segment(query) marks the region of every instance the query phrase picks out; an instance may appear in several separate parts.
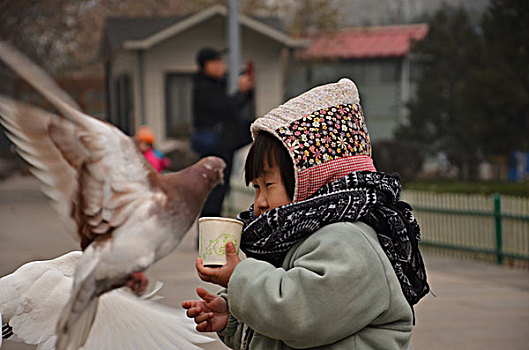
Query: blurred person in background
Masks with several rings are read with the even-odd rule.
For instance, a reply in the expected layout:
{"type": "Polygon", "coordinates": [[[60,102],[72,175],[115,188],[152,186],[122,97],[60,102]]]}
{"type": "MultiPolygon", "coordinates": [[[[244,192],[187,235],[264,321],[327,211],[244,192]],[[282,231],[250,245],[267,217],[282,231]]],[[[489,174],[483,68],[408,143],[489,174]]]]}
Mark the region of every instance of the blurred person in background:
{"type": "Polygon", "coordinates": [[[234,151],[251,142],[251,137],[249,131],[249,125],[255,116],[248,116],[245,112],[252,101],[254,84],[253,69],[251,65],[240,77],[238,83],[238,91],[231,95],[227,93],[226,66],[222,59],[223,51],[208,47],[204,47],[196,54],[196,60],[199,70],[193,77],[193,132],[191,136],[191,147],[202,157],[215,155],[222,158],[227,165],[224,177],[224,184],[216,187],[209,196],[202,210],[201,217],[210,216],[221,216],[222,203],[229,187],[234,151]]]}
{"type": "Polygon", "coordinates": [[[170,159],[166,157],[158,150],[154,146],[155,138],[153,133],[151,129],[147,126],[141,126],[137,131],[134,137],[134,139],[139,149],[147,160],[157,173],[159,173],[166,169],[170,164],[170,159]]]}

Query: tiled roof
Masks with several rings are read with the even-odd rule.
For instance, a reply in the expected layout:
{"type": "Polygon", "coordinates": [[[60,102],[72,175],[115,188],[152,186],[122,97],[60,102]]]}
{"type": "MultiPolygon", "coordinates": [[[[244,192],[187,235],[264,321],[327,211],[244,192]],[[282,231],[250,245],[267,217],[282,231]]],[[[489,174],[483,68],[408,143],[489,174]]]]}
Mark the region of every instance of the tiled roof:
{"type": "Polygon", "coordinates": [[[351,28],[333,32],[319,33],[309,37],[310,43],[306,49],[299,52],[297,58],[303,60],[348,59],[402,57],[409,53],[412,40],[420,40],[424,39],[428,31],[428,26],[425,24],[412,24],[410,25],[382,26],[355,28],[351,28]]]}

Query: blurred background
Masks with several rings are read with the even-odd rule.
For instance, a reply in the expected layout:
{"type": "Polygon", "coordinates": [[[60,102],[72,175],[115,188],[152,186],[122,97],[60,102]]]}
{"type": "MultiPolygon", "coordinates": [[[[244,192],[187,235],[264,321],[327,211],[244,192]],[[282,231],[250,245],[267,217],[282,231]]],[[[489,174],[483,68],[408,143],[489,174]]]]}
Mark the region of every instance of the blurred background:
{"type": "MultiPolygon", "coordinates": [[[[529,255],[529,3],[525,0],[356,0],[239,0],[237,21],[240,33],[240,72],[251,62],[255,77],[255,92],[250,113],[255,119],[288,99],[312,87],[348,77],[357,84],[373,144],[373,158],[378,169],[387,173],[399,172],[404,184],[403,197],[414,205],[423,229],[423,245],[436,249],[469,255],[515,266],[526,266],[529,255]]],[[[213,0],[40,0],[11,1],[1,0],[0,5],[0,38],[9,41],[47,70],[87,113],[116,125],[131,137],[141,125],[148,125],[153,131],[158,148],[172,160],[169,170],[177,170],[194,162],[198,156],[191,149],[188,142],[193,118],[191,96],[192,75],[198,70],[194,57],[201,47],[209,46],[220,49],[231,46],[228,39],[229,1],[213,0]]],[[[243,187],[241,168],[247,147],[236,155],[230,191],[224,206],[225,215],[232,216],[252,203],[251,191],[243,187]]],[[[0,65],[1,92],[43,108],[51,108],[42,98],[4,66],[0,65]]],[[[4,134],[0,132],[0,178],[28,172],[4,134]]]]}
{"type": "MultiPolygon", "coordinates": [[[[413,340],[417,349],[526,349],[528,344],[529,196],[529,0],[239,0],[237,22],[240,35],[240,67],[236,67],[237,75],[253,67],[255,91],[247,114],[256,119],[288,99],[315,86],[348,77],[357,84],[373,145],[373,156],[377,169],[389,173],[399,172],[405,186],[401,197],[412,205],[422,231],[421,245],[435,298],[430,295],[416,308],[418,321],[413,340]]],[[[188,143],[193,123],[191,92],[193,75],[199,70],[195,58],[199,49],[206,46],[222,49],[229,47],[229,0],[0,0],[0,39],[8,41],[46,70],[78,103],[86,113],[115,125],[132,137],[142,125],[150,126],[158,148],[172,161],[168,171],[180,169],[199,159],[188,143]]],[[[77,247],[58,224],[56,217],[5,134],[0,132],[0,273],[5,275],[29,260],[51,258],[77,247]]],[[[194,237],[188,235],[175,254],[153,267],[154,275],[166,283],[167,304],[174,305],[194,296],[194,288],[199,282],[194,271],[194,237]]],[[[252,189],[245,188],[241,170],[248,146],[237,151],[228,195],[224,200],[223,215],[232,217],[253,203],[252,189]]],[[[0,92],[49,110],[52,106],[0,62],[0,92]]],[[[218,341],[207,349],[225,349],[218,341]]],[[[10,350],[31,348],[6,345],[10,350]]]]}

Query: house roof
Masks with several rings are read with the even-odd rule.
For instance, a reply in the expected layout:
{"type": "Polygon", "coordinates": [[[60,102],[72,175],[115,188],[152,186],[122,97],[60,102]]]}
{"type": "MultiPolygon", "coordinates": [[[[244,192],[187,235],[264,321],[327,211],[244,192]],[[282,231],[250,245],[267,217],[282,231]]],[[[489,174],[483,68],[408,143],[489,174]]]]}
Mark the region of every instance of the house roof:
{"type": "Polygon", "coordinates": [[[411,44],[413,40],[420,40],[424,39],[428,31],[428,26],[425,24],[413,24],[409,25],[380,26],[356,28],[349,28],[333,32],[319,33],[309,37],[310,43],[306,49],[299,52],[297,57],[302,60],[349,59],[376,58],[402,57],[407,55],[410,51],[411,44]]]}
{"type": "MultiPolygon", "coordinates": [[[[148,18],[111,18],[107,19],[105,27],[105,34],[107,42],[111,50],[122,48],[132,50],[143,49],[147,49],[164,40],[215,16],[227,16],[227,9],[223,6],[217,5],[184,17],[148,18]]],[[[289,47],[301,47],[307,44],[307,40],[300,40],[291,38],[285,30],[278,18],[268,17],[249,17],[242,14],[239,18],[242,26],[248,27],[289,47]]]]}
{"type": "Polygon", "coordinates": [[[185,17],[128,17],[109,17],[105,23],[105,34],[112,50],[120,48],[123,42],[130,40],[141,40],[183,19],[185,17]]]}

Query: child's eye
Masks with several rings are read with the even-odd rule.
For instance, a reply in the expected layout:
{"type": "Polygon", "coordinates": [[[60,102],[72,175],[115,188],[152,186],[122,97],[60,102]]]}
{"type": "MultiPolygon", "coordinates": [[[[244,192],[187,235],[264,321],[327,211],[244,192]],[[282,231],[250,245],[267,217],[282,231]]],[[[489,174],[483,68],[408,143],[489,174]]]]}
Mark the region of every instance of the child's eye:
{"type": "Polygon", "coordinates": [[[272,183],[266,183],[266,187],[268,187],[274,184],[272,183]]]}
{"type": "Polygon", "coordinates": [[[260,188],[258,184],[253,184],[253,188],[255,189],[259,189],[260,188]]]}

